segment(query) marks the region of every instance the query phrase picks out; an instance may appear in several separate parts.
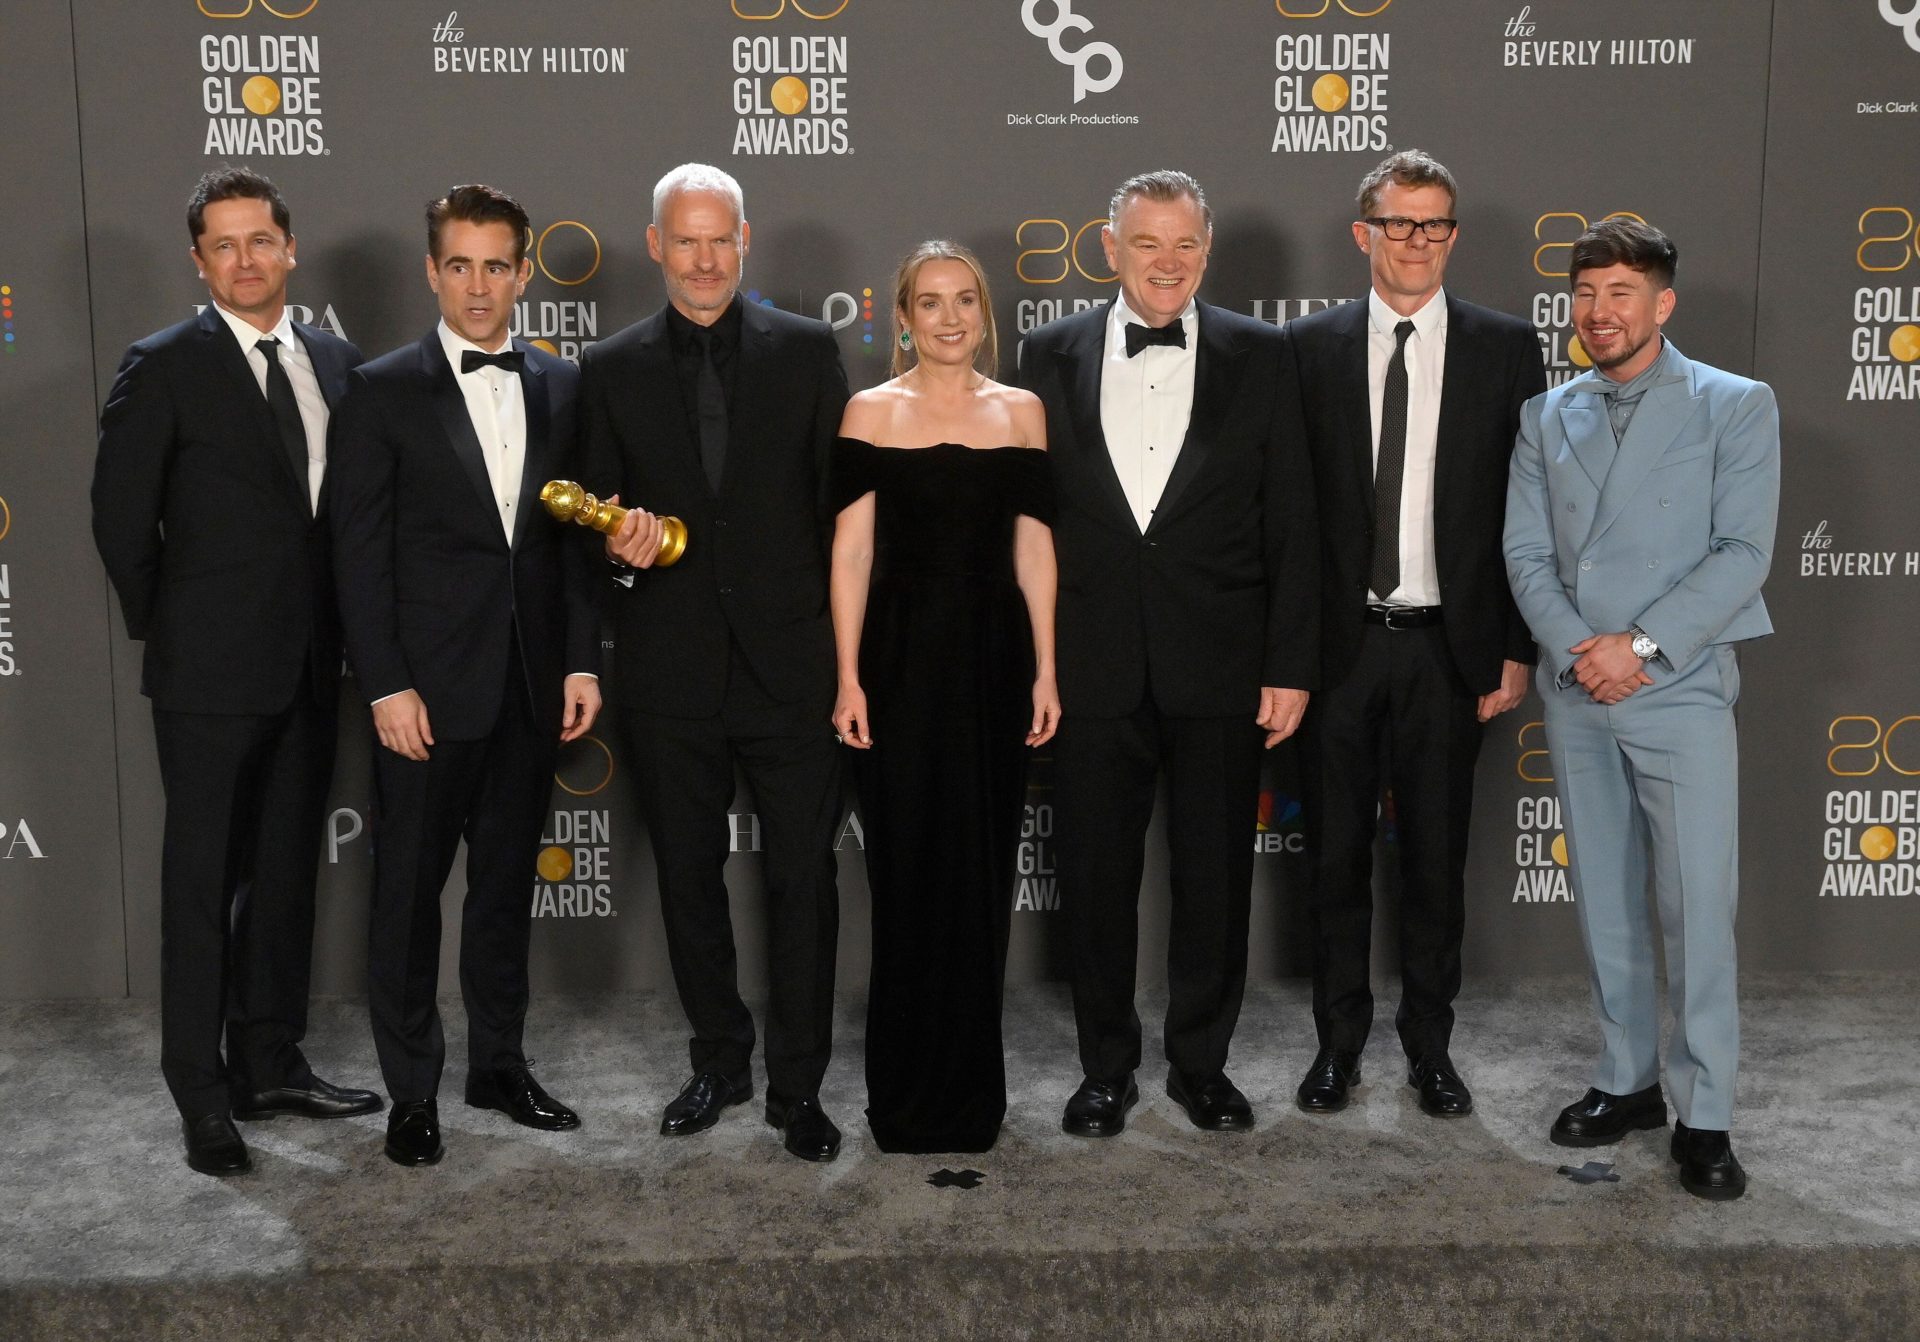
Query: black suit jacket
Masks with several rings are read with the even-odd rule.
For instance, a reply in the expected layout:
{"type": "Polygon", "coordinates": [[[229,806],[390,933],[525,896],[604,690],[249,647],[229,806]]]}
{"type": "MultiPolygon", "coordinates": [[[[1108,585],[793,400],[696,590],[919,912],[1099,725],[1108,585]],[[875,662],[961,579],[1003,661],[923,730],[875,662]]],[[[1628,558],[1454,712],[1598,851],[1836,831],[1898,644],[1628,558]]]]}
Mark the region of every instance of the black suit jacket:
{"type": "MultiPolygon", "coordinates": [[[[209,304],[199,315],[146,338],[127,349],[103,410],[92,492],[94,536],[133,638],[145,641],[142,689],[161,710],[220,714],[273,714],[288,708],[304,684],[319,702],[331,704],[337,694],[340,652],[326,521],[331,483],[330,471],[315,516],[306,476],[291,462],[246,356],[216,308],[209,304]]],[[[294,323],[329,407],[338,405],[349,370],[362,360],[355,346],[314,328],[294,323]]]]}
{"type": "MultiPolygon", "coordinates": [[[[1534,643],[1511,596],[1502,557],[1502,536],[1509,465],[1523,404],[1546,387],[1538,336],[1526,321],[1448,296],[1442,395],[1438,421],[1434,509],[1436,562],[1447,643],[1460,677],[1476,696],[1499,688],[1502,661],[1535,662],[1534,643]]],[[[1290,321],[1283,330],[1282,398],[1288,436],[1301,437],[1310,447],[1321,526],[1321,684],[1338,685],[1351,668],[1363,633],[1374,525],[1372,432],[1367,359],[1368,302],[1364,298],[1290,321]]]]}
{"type": "Polygon", "coordinates": [[[1276,409],[1279,334],[1271,325],[1202,303],[1199,308],[1194,400],[1187,436],[1151,523],[1142,535],[1112,464],[1100,414],[1100,381],[1110,303],[1048,324],[1028,335],[1021,354],[1021,379],[1044,403],[1059,510],[1053,529],[1060,576],[1057,621],[1059,683],[1066,712],[1115,717],[1137,708],[1148,690],[1159,709],[1175,716],[1254,715],[1262,685],[1310,690],[1315,683],[1316,541],[1310,477],[1298,442],[1282,435],[1276,409]]]}
{"type": "Polygon", "coordinates": [[[577,369],[518,339],[512,345],[526,357],[521,382],[528,437],[511,545],[500,521],[479,440],[436,330],[356,370],[330,431],[334,556],[349,661],[369,702],[411,687],[422,696],[436,739],[473,740],[488,736],[496,723],[512,657],[519,658],[539,726],[559,731],[565,674],[598,671],[598,627],[590,588],[588,534],[548,516],[537,499],[544,482],[573,474],[577,369]]]}
{"type": "Polygon", "coordinates": [[[683,519],[689,530],[687,549],[675,566],[636,573],[631,588],[615,588],[616,656],[613,693],[620,706],[675,717],[704,719],[721,711],[732,639],[767,692],[781,703],[830,703],[836,676],[826,594],[832,518],[828,490],[829,456],[849,393],[831,330],[821,323],[736,298],[744,307],[723,478],[716,495],[701,464],[697,426],[690,420],[677,376],[664,310],[591,347],[582,357],[583,482],[592,493],[683,519]]]}

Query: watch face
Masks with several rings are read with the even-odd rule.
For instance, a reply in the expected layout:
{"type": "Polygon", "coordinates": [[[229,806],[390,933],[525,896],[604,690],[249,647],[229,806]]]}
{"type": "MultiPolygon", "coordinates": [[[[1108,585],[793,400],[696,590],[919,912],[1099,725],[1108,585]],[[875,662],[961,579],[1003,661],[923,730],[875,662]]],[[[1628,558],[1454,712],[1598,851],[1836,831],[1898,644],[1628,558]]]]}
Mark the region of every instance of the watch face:
{"type": "Polygon", "coordinates": [[[1634,637],[1631,647],[1634,654],[1644,660],[1652,657],[1658,651],[1658,646],[1651,637],[1645,634],[1641,634],[1634,637]]]}

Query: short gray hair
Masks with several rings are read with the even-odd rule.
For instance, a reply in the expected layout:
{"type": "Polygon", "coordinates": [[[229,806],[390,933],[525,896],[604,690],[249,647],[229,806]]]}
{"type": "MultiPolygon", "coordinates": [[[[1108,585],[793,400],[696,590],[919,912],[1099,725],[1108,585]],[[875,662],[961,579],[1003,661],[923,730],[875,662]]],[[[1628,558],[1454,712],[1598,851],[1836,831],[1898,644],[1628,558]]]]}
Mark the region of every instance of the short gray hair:
{"type": "Polygon", "coordinates": [[[1200,209],[1207,231],[1211,233],[1213,218],[1204,191],[1196,179],[1184,171],[1166,169],[1136,175],[1121,183],[1110,199],[1108,222],[1110,227],[1117,231],[1120,212],[1131,199],[1140,198],[1161,202],[1189,199],[1200,209]]]}
{"type": "Polygon", "coordinates": [[[688,192],[708,192],[725,196],[731,202],[736,228],[744,219],[743,193],[737,180],[722,169],[701,163],[686,163],[673,168],[659,179],[654,188],[652,198],[652,222],[655,227],[660,225],[665,204],[671,196],[688,192]]]}
{"type": "Polygon", "coordinates": [[[1356,198],[1359,215],[1362,219],[1373,216],[1381,189],[1389,184],[1406,187],[1441,186],[1447,191],[1450,199],[1449,210],[1457,209],[1458,189],[1454,177],[1444,165],[1420,149],[1407,149],[1395,153],[1380,162],[1361,179],[1356,198]]]}

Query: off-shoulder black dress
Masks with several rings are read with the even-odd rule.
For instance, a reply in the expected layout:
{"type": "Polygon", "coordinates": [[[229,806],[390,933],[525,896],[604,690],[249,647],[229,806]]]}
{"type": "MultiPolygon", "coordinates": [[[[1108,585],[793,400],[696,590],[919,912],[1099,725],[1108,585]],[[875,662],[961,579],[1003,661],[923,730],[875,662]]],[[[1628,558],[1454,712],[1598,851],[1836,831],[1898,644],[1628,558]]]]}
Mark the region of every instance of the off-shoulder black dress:
{"type": "Polygon", "coordinates": [[[1023,513],[1052,522],[1051,480],[1044,452],[1023,448],[972,449],[955,443],[903,450],[842,438],[836,447],[835,494],[840,507],[872,491],[876,502],[874,563],[858,658],[874,747],[854,760],[873,910],[872,953],[865,1059],[869,1126],[881,1150],[900,1152],[979,1152],[994,1145],[1006,1107],[1000,1008],[1017,845],[1022,820],[1034,660],[1030,622],[1013,566],[1014,519],[1023,513]]]}

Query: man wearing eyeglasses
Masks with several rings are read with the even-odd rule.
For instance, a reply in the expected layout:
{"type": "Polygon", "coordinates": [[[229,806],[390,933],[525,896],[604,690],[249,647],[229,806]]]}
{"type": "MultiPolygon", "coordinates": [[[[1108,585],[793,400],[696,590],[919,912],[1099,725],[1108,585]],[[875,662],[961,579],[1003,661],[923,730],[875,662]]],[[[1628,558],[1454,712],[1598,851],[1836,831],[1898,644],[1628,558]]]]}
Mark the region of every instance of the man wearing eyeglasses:
{"type": "Polygon", "coordinates": [[[1461,968],[1465,865],[1474,769],[1485,721],[1520,704],[1536,650],[1507,587],[1501,549],[1507,470],[1522,405],[1546,386],[1538,338],[1526,321],[1460,301],[1442,287],[1447,262],[1458,236],[1456,184],[1446,167],[1419,150],[1390,155],[1362,179],[1352,235],[1372,274],[1370,292],[1362,299],[1296,320],[1283,330],[1282,397],[1287,432],[1303,436],[1312,459],[1321,535],[1320,685],[1302,728],[1305,807],[1315,865],[1312,898],[1314,1013],[1319,1050],[1295,1097],[1304,1111],[1330,1114],[1349,1102],[1374,1011],[1369,972],[1373,906],[1372,853],[1379,817],[1390,813],[1400,860],[1400,1001],[1395,1022],[1422,1110],[1437,1117],[1470,1113],[1472,1095],[1448,1054],[1461,968]]]}

